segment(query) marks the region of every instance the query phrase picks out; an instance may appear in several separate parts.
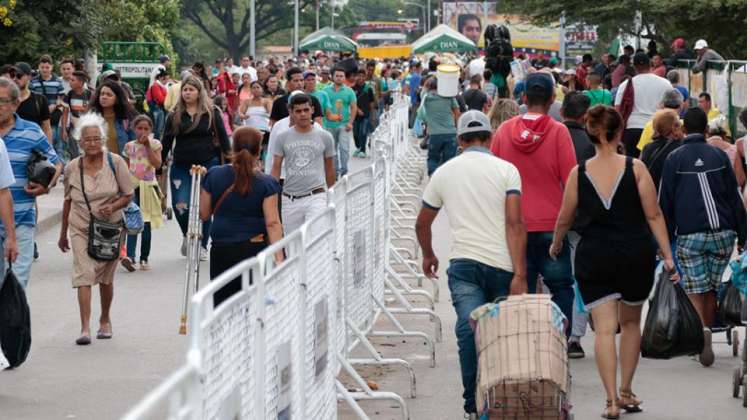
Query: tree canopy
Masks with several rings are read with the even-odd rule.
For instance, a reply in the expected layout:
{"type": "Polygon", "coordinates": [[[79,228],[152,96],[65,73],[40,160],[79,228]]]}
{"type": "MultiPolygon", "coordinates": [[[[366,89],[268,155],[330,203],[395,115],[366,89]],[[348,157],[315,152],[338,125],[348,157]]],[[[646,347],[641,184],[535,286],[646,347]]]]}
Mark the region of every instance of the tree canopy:
{"type": "Polygon", "coordinates": [[[600,30],[605,33],[619,32],[629,35],[636,35],[635,19],[636,11],[640,11],[642,18],[643,37],[655,40],[665,49],[670,45],[672,40],[683,37],[691,48],[696,39],[706,39],[710,46],[726,57],[737,58],[744,58],[744,52],[747,48],[747,39],[742,34],[744,25],[747,24],[747,3],[743,0],[619,0],[612,2],[590,2],[583,0],[506,0],[500,6],[528,15],[536,22],[557,22],[563,12],[568,22],[577,22],[600,26],[600,30]]]}

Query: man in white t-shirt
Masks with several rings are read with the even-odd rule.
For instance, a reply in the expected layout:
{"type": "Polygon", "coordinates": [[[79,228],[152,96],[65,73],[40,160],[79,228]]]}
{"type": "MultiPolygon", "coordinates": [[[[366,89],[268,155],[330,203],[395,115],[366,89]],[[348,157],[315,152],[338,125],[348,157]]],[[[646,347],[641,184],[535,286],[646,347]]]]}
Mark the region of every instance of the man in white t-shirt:
{"type": "Polygon", "coordinates": [[[521,214],[521,184],[519,172],[513,164],[493,156],[487,146],[491,137],[490,121],[484,113],[474,110],[462,114],[458,121],[457,134],[462,153],[440,166],[433,174],[423,196],[423,206],[417,219],[416,228],[419,243],[423,252],[423,270],[428,277],[437,277],[439,262],[433,251],[431,226],[441,208],[446,211],[453,237],[453,247],[447,272],[452,299],[458,317],[456,328],[463,386],[464,411],[476,419],[475,395],[477,364],[477,356],[473,332],[469,324],[469,315],[476,308],[505,295],[526,293],[527,285],[525,256],[527,237],[521,214]]]}
{"type": "MultiPolygon", "coordinates": [[[[622,141],[625,147],[627,155],[637,158],[640,153],[637,145],[646,124],[657,110],[660,102],[665,93],[673,88],[668,80],[651,73],[650,62],[648,55],[644,53],[638,53],[632,58],[636,74],[632,79],[633,95],[634,100],[632,110],[628,118],[622,141]]],[[[623,100],[629,81],[625,81],[619,86],[615,99],[615,107],[620,111],[623,107],[623,100]]]]}
{"type": "Polygon", "coordinates": [[[243,77],[243,74],[249,74],[251,82],[257,81],[258,79],[257,70],[252,66],[252,62],[253,58],[249,56],[243,56],[241,59],[240,65],[237,69],[237,71],[240,75],[240,77],[243,77]]]}

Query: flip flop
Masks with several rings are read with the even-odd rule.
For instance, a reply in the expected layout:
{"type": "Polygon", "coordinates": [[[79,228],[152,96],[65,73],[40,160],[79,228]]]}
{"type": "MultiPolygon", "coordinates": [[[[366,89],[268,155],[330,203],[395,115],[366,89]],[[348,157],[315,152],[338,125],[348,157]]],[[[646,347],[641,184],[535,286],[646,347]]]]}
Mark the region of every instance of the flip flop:
{"type": "Polygon", "coordinates": [[[91,344],[91,340],[90,336],[86,335],[82,335],[75,341],[76,345],[87,345],[91,344]]]}

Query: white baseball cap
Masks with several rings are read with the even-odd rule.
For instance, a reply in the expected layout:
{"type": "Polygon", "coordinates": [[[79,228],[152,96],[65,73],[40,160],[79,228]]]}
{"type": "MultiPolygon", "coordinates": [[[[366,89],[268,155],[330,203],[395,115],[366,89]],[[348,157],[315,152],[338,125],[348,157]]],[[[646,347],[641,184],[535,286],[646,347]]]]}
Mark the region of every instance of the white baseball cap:
{"type": "Polygon", "coordinates": [[[697,41],[696,42],[694,46],[694,50],[705,49],[703,48],[708,48],[708,44],[705,39],[701,39],[697,41]]]}
{"type": "Polygon", "coordinates": [[[492,132],[489,118],[482,112],[477,110],[471,110],[462,114],[458,120],[457,129],[457,135],[459,136],[470,133],[477,132],[492,132]]]}

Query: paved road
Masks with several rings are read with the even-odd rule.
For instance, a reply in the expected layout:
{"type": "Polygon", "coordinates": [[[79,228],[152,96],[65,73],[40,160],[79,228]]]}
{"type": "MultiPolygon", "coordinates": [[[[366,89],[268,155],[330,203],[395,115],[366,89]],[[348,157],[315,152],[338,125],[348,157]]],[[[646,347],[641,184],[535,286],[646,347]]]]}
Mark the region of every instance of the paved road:
{"type": "MultiPolygon", "coordinates": [[[[0,371],[0,419],[116,419],[183,361],[186,339],[176,334],[183,280],[184,259],[178,254],[181,234],[173,220],[163,229],[154,232],[152,271],[129,274],[119,269],[116,277],[115,296],[112,313],[114,337],[111,341],[96,340],[88,347],[75,346],[73,342],[79,330],[78,310],[74,291],[70,286],[72,255],[60,253],[56,247],[57,229],[49,231],[39,236],[41,259],[34,265],[28,293],[32,311],[33,343],[32,352],[26,364],[14,371],[0,371]]],[[[639,420],[673,420],[678,419],[726,420],[747,419],[747,410],[730,397],[731,370],[737,361],[729,356],[727,346],[716,345],[718,357],[714,368],[704,369],[686,357],[668,361],[642,361],[635,385],[636,391],[645,401],[646,412],[628,418],[639,420]]],[[[441,276],[442,300],[436,307],[444,323],[444,342],[437,347],[438,366],[430,369],[422,343],[411,340],[377,340],[377,347],[384,355],[412,360],[418,378],[418,398],[408,401],[413,420],[461,419],[461,389],[455,339],[453,332],[454,316],[446,286],[445,268],[450,242],[446,220],[441,214],[435,228],[436,250],[443,263],[441,276]]],[[[598,418],[604,400],[591,354],[586,359],[572,362],[574,399],[576,419],[584,420],[598,418]]],[[[394,369],[366,369],[365,373],[385,390],[395,390],[406,396],[405,375],[394,369]]],[[[363,407],[375,419],[396,419],[398,412],[385,402],[364,402],[363,407]]],[[[405,325],[432,332],[431,324],[416,320],[406,320],[405,325]]],[[[341,405],[340,419],[353,419],[351,412],[341,405]]],[[[586,337],[585,347],[592,354],[591,337],[586,337]]],[[[207,264],[203,264],[203,278],[207,279],[207,264]]],[[[93,317],[98,316],[99,310],[94,306],[93,317]]],[[[355,166],[361,166],[361,160],[353,160],[355,166]]]]}
{"type": "MultiPolygon", "coordinates": [[[[665,361],[642,359],[634,385],[634,390],[644,401],[644,413],[622,416],[632,420],[742,420],[747,419],[747,408],[742,408],[741,401],[731,398],[732,369],[739,363],[731,355],[731,347],[725,345],[725,334],[716,334],[714,340],[721,343],[713,344],[717,357],[714,367],[704,369],[696,362],[686,357],[665,361]]],[[[443,300],[437,304],[436,310],[443,322],[444,340],[437,348],[437,368],[430,368],[427,359],[423,357],[422,344],[407,340],[377,340],[378,348],[385,356],[403,357],[412,363],[416,370],[418,390],[418,398],[407,400],[412,420],[462,420],[461,386],[456,341],[453,328],[456,319],[449,297],[445,275],[451,239],[445,214],[439,214],[434,227],[434,248],[441,262],[440,282],[443,300]]],[[[573,376],[572,396],[574,419],[583,420],[600,418],[605,398],[593,357],[593,334],[590,330],[583,343],[588,356],[584,359],[571,361],[571,369],[573,376]]],[[[368,376],[380,385],[381,390],[391,390],[405,396],[407,391],[406,377],[399,370],[389,369],[384,371],[365,369],[368,376]]],[[[375,419],[398,419],[398,412],[391,403],[366,401],[360,405],[375,419]]],[[[409,321],[406,325],[426,332],[432,331],[431,324],[420,321],[409,321]]],[[[349,410],[343,407],[343,419],[354,419],[349,410]]],[[[745,337],[744,328],[739,328],[740,337],[745,337]]],[[[387,323],[380,319],[381,326],[387,323]]]]}

